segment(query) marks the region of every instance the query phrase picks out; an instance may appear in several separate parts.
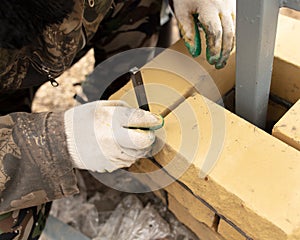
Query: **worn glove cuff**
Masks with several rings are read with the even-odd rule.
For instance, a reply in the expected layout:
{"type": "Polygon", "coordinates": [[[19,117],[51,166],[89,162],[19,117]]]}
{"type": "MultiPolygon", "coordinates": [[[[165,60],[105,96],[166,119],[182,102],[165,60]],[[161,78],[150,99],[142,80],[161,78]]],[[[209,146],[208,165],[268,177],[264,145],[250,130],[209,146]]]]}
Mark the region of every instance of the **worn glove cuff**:
{"type": "Polygon", "coordinates": [[[82,105],[81,105],[66,111],[64,117],[65,127],[65,131],[67,138],[67,143],[68,149],[73,161],[74,167],[77,168],[99,172],[110,172],[116,169],[116,165],[111,162],[110,160],[105,157],[101,149],[96,138],[94,126],[95,122],[95,112],[98,102],[92,102],[82,105]]]}
{"type": "Polygon", "coordinates": [[[74,119],[73,117],[74,113],[74,109],[73,108],[65,112],[64,121],[65,127],[65,131],[67,138],[67,145],[70,156],[71,156],[74,168],[85,169],[85,167],[83,163],[81,162],[77,148],[75,141],[74,130],[73,126],[75,125],[73,123],[74,119]]]}

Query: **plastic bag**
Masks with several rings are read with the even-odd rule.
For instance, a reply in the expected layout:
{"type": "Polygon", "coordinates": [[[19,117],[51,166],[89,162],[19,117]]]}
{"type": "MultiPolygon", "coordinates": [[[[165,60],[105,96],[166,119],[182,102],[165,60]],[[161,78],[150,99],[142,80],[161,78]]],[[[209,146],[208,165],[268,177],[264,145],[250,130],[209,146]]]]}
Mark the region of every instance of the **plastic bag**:
{"type": "MultiPolygon", "coordinates": [[[[66,198],[54,201],[52,207],[50,214],[79,231],[88,237],[97,240],[139,240],[145,240],[149,239],[154,240],[175,240],[194,240],[198,239],[192,232],[176,219],[172,213],[168,209],[153,193],[131,194],[118,191],[108,187],[84,174],[84,181],[79,172],[77,176],[81,194],[66,198]]],[[[61,233],[63,237],[67,233],[61,233]]]]}
{"type": "Polygon", "coordinates": [[[129,240],[143,240],[158,239],[166,237],[170,234],[170,229],[168,224],[164,221],[153,207],[149,203],[144,209],[142,202],[134,195],[129,195],[123,199],[117,207],[116,209],[108,220],[100,230],[97,236],[94,240],[105,240],[103,239],[116,240],[124,239],[129,240]]]}

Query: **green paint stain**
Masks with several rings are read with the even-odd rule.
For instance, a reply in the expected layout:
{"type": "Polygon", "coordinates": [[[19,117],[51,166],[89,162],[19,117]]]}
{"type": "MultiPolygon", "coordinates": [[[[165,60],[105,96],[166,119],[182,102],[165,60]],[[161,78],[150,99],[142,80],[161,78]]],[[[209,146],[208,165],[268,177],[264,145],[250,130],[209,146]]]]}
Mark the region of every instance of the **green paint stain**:
{"type": "Polygon", "coordinates": [[[194,27],[195,33],[193,45],[189,44],[191,43],[185,42],[185,44],[186,46],[192,56],[195,57],[199,56],[201,53],[201,41],[200,34],[198,26],[198,14],[194,14],[193,16],[194,20],[194,27]]]}

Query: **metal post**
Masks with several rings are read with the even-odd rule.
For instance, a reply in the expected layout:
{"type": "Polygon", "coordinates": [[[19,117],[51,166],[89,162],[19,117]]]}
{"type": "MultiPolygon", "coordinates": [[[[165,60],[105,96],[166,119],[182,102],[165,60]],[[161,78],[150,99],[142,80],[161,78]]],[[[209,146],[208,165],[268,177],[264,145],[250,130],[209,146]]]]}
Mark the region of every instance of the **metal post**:
{"type": "Polygon", "coordinates": [[[270,89],[272,69],[274,54],[275,41],[280,2],[277,0],[237,0],[237,39],[236,44],[237,48],[236,61],[236,113],[257,126],[263,128],[265,127],[268,103],[270,89]]]}

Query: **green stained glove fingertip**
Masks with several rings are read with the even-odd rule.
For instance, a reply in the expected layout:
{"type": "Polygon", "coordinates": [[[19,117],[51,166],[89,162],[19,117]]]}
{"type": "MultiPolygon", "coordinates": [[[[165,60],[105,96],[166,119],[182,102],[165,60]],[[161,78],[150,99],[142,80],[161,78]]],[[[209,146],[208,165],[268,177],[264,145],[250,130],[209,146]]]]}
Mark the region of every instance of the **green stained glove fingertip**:
{"type": "Polygon", "coordinates": [[[196,57],[200,55],[201,51],[201,46],[200,48],[196,42],[196,38],[195,41],[196,44],[193,46],[187,42],[185,42],[186,47],[187,47],[190,54],[194,57],[196,57]]]}
{"type": "Polygon", "coordinates": [[[157,130],[163,127],[165,122],[163,117],[161,115],[157,115],[160,116],[161,120],[161,123],[155,126],[149,127],[149,130],[157,130]]]}
{"type": "Polygon", "coordinates": [[[208,51],[207,56],[207,61],[210,62],[208,63],[212,65],[217,64],[218,60],[219,60],[219,56],[218,55],[212,56],[210,54],[208,49],[207,53],[208,51]]]}
{"type": "Polygon", "coordinates": [[[219,63],[218,62],[215,66],[216,69],[221,69],[225,67],[226,65],[226,61],[223,62],[219,63]]]}
{"type": "Polygon", "coordinates": [[[185,44],[188,50],[193,57],[196,57],[200,55],[201,53],[201,41],[199,29],[197,24],[198,20],[198,16],[196,13],[194,16],[193,14],[194,20],[194,26],[195,34],[193,44],[190,43],[185,41],[185,44]]]}
{"type": "Polygon", "coordinates": [[[164,126],[165,122],[164,118],[162,117],[164,116],[158,115],[161,117],[161,121],[160,128],[162,128],[164,126]]]}

